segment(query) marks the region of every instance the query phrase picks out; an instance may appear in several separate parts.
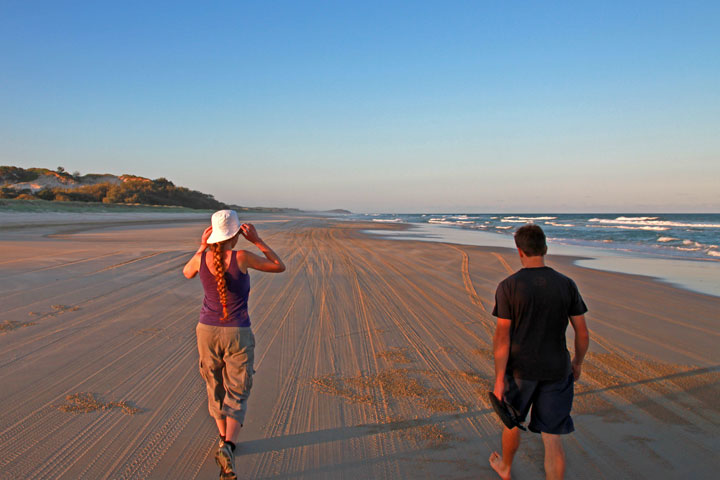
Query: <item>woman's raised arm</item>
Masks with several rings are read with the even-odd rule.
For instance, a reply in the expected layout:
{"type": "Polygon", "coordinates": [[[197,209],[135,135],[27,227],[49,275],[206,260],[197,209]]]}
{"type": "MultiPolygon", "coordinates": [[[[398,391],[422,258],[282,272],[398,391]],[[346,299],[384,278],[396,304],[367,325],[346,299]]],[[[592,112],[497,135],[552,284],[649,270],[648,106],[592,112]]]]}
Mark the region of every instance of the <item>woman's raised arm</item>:
{"type": "Polygon", "coordinates": [[[202,254],[207,248],[207,240],[212,232],[212,227],[210,226],[205,229],[201,237],[201,244],[198,250],[190,259],[185,265],[183,269],[183,274],[186,278],[190,279],[194,277],[198,272],[200,267],[200,261],[202,254]]]}
{"type": "Polygon", "coordinates": [[[280,258],[259,236],[255,228],[252,224],[243,224],[241,227],[241,233],[247,240],[255,245],[264,254],[265,258],[259,256],[250,252],[244,251],[237,253],[243,256],[245,267],[265,272],[278,273],[285,271],[286,267],[280,258]]]}

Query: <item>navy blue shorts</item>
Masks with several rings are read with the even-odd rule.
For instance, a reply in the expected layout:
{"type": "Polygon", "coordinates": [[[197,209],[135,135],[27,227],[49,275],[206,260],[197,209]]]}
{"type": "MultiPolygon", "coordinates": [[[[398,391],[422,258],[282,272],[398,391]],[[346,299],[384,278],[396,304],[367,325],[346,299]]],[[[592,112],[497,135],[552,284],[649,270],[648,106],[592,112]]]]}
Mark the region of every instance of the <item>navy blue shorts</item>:
{"type": "Polygon", "coordinates": [[[519,412],[519,420],[524,422],[532,406],[531,419],[527,429],[535,433],[568,434],[574,431],[574,425],[570,414],[574,393],[574,379],[572,373],[567,377],[560,380],[546,381],[536,381],[517,378],[506,374],[505,383],[504,400],[519,412]]]}

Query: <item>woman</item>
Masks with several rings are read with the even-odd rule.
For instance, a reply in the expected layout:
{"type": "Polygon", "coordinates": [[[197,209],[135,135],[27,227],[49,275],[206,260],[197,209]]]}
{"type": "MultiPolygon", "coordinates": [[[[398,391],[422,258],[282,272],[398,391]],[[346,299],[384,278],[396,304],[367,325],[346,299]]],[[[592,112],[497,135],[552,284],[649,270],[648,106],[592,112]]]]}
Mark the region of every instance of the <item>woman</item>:
{"type": "Polygon", "coordinates": [[[240,224],[237,214],[234,210],[222,210],[212,214],[211,225],[202,234],[200,247],[183,269],[183,273],[188,280],[199,273],[204,291],[204,298],[199,322],[196,328],[201,374],[207,386],[209,412],[216,421],[220,436],[219,446],[215,458],[221,469],[220,479],[236,479],[234,456],[235,447],[246,411],[246,404],[252,384],[255,340],[251,329],[248,313],[248,298],[250,287],[248,269],[277,273],[285,271],[285,265],[275,252],[261,240],[252,224],[240,224]],[[244,250],[233,251],[240,235],[260,249],[265,258],[244,250]],[[205,254],[209,245],[210,255],[205,254]]]}

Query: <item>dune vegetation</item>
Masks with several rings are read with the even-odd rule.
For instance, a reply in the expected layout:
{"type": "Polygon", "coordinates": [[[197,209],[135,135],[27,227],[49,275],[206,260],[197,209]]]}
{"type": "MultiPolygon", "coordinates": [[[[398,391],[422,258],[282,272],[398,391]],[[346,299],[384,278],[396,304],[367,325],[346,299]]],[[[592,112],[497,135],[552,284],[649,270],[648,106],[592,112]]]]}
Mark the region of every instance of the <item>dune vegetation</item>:
{"type": "Polygon", "coordinates": [[[246,207],[225,204],[217,200],[211,195],[176,185],[171,181],[165,178],[150,179],[133,175],[89,174],[82,175],[78,172],[69,173],[62,167],[52,170],[41,168],[24,168],[12,166],[0,166],[0,199],[31,200],[42,200],[54,202],[79,202],[130,205],[172,206],[199,209],[215,210],[229,208],[244,211],[250,210],[271,211],[288,211],[293,209],[246,207]]]}

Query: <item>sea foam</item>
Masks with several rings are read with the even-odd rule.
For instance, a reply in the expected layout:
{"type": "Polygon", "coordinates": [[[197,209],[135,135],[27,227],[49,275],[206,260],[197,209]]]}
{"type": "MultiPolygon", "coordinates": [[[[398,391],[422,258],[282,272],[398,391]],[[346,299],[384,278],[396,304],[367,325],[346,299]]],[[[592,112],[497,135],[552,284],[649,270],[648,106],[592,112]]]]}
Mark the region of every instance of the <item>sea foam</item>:
{"type": "MultiPolygon", "coordinates": [[[[436,219],[438,218],[432,218],[428,220],[428,223],[434,224],[453,225],[470,225],[475,223],[473,221],[457,220],[448,220],[444,218],[436,219]]],[[[449,218],[454,218],[453,216],[449,218]]]]}
{"type": "Polygon", "coordinates": [[[554,220],[558,218],[554,216],[524,217],[526,216],[508,216],[501,219],[501,222],[514,223],[523,223],[532,222],[536,220],[554,220]]]}
{"type": "Polygon", "coordinates": [[[683,240],[682,244],[683,243],[685,245],[691,245],[695,247],[703,247],[703,244],[701,243],[690,240],[683,240]]]}
{"type": "Polygon", "coordinates": [[[691,223],[657,220],[658,217],[618,217],[614,219],[610,219],[592,218],[587,221],[601,224],[622,225],[649,226],[662,227],[701,228],[720,228],[720,224],[712,223],[691,223]]]}
{"type": "Polygon", "coordinates": [[[640,226],[618,225],[588,225],[588,227],[595,228],[615,229],[628,230],[634,230],[657,231],[665,231],[670,230],[670,227],[652,226],[640,226]]]}

